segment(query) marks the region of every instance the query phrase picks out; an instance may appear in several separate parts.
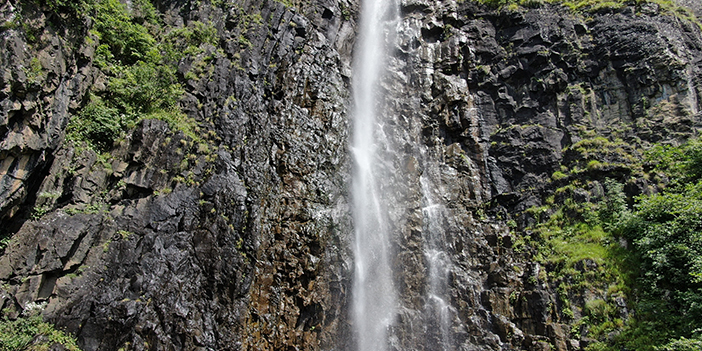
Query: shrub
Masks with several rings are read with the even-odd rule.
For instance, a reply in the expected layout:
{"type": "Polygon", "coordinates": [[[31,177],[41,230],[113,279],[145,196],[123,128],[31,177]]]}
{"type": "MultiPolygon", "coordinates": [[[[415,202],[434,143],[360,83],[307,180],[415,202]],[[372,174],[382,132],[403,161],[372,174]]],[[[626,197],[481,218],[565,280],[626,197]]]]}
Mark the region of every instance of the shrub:
{"type": "Polygon", "coordinates": [[[179,100],[183,93],[183,89],[177,81],[173,67],[140,61],[133,65],[125,67],[119,67],[114,78],[110,80],[109,86],[113,103],[128,115],[149,113],[176,108],[179,100]]]}
{"type": "Polygon", "coordinates": [[[601,222],[606,229],[611,229],[616,227],[622,219],[629,217],[629,211],[627,205],[627,199],[624,193],[622,184],[612,179],[608,178],[604,181],[607,194],[599,206],[598,215],[601,222]]]}
{"type": "Polygon", "coordinates": [[[697,351],[702,350],[702,340],[694,339],[687,339],[683,337],[682,338],[672,341],[664,346],[659,348],[658,347],[658,351],[697,351]]]}
{"type": "Polygon", "coordinates": [[[656,308],[668,311],[676,316],[676,334],[688,337],[692,331],[702,326],[702,263],[701,259],[702,255],[702,183],[686,187],[685,193],[666,193],[641,198],[636,215],[637,221],[631,223],[627,232],[642,260],[642,268],[643,274],[640,279],[645,297],[666,302],[656,308]]]}
{"type": "Polygon", "coordinates": [[[98,32],[100,37],[101,43],[108,45],[113,56],[124,64],[133,64],[141,60],[153,62],[158,60],[159,54],[155,47],[156,41],[144,26],[133,22],[132,18],[127,11],[124,5],[117,0],[98,0],[94,6],[95,28],[98,32]]]}
{"type": "Polygon", "coordinates": [[[60,330],[56,330],[51,324],[45,323],[39,315],[28,317],[23,317],[13,321],[6,319],[0,320],[0,351],[35,350],[47,350],[55,344],[60,344],[65,350],[72,351],[80,351],[74,338],[60,330]]]}
{"type": "MultiPolygon", "coordinates": [[[[183,94],[183,90],[177,79],[175,63],[164,58],[160,51],[174,50],[172,45],[163,45],[156,40],[150,31],[159,32],[158,17],[152,4],[147,0],[137,0],[132,3],[134,15],[130,14],[125,6],[117,0],[94,0],[91,6],[91,12],[95,25],[91,33],[101,41],[96,50],[95,64],[106,73],[108,78],[107,91],[98,93],[98,96],[92,96],[88,104],[72,118],[67,130],[69,139],[86,142],[100,151],[107,151],[122,134],[132,128],[140,119],[164,117],[172,128],[181,129],[181,125],[170,121],[183,120],[178,103],[183,94]]],[[[196,24],[191,34],[195,40],[212,40],[214,27],[196,24]]],[[[192,135],[193,128],[189,123],[184,131],[192,135]]]]}
{"type": "Polygon", "coordinates": [[[75,141],[82,140],[88,141],[101,150],[105,150],[112,146],[114,140],[120,136],[123,128],[121,118],[117,109],[112,107],[108,107],[103,100],[97,97],[93,96],[87,106],[80,111],[78,115],[74,116],[67,128],[68,138],[75,141]]]}
{"type": "Polygon", "coordinates": [[[640,294],[636,302],[637,322],[621,338],[620,343],[628,349],[653,350],[655,345],[663,345],[657,350],[686,350],[689,345],[696,346],[699,341],[684,339],[692,336],[702,328],[702,182],[700,178],[702,161],[702,145],[699,140],[694,140],[680,147],[658,146],[647,152],[648,163],[655,164],[654,170],[670,178],[670,184],[662,193],[639,197],[635,212],[623,220],[615,229],[627,237],[633,244],[633,250],[639,257],[641,273],[636,283],[640,294]]]}

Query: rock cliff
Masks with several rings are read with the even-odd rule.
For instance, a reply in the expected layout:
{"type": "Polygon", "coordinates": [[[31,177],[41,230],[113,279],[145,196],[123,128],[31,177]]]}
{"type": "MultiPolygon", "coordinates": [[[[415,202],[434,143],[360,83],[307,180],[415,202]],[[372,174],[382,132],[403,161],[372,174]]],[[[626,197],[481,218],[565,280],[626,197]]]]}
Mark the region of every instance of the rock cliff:
{"type": "MultiPolygon", "coordinates": [[[[90,103],[91,96],[108,90],[107,73],[97,60],[102,38],[94,35],[92,18],[33,1],[5,0],[0,7],[0,108],[0,218],[5,246],[0,260],[2,315],[13,319],[40,303],[44,318],[76,336],[83,350],[193,350],[347,350],[353,345],[353,328],[348,313],[353,275],[352,236],[348,188],[352,160],[349,155],[352,62],[359,3],[354,0],[152,1],[165,35],[205,23],[216,31],[215,40],[181,56],[175,74],[184,91],[179,108],[197,124],[195,136],[159,119],[140,120],[104,151],[66,139],[68,122],[90,103]]],[[[648,2],[578,14],[559,4],[534,2],[529,7],[495,8],[472,1],[403,0],[399,5],[399,19],[387,75],[383,79],[383,132],[395,147],[383,151],[393,176],[386,183],[394,188],[391,213],[395,255],[393,262],[401,308],[390,342],[396,350],[434,350],[442,344],[435,317],[427,313],[430,264],[424,249],[436,241],[447,256],[445,292],[450,309],[450,341],[456,350],[578,350],[592,340],[571,331],[581,312],[566,316],[558,290],[544,278],[549,269],[535,261],[536,250],[514,245],[537,219],[529,209],[543,205],[549,197],[566,201],[555,191],[565,183],[552,175],[567,168],[593,181],[569,190],[571,199],[598,197],[605,177],[623,179],[631,196],[649,191],[656,185],[626,167],[651,143],[679,143],[698,131],[701,121],[702,34],[699,26],[648,2]],[[590,156],[569,147],[598,136],[623,143],[617,151],[590,156]],[[440,210],[427,216],[429,204],[440,210]],[[587,167],[594,156],[601,165],[587,167]]],[[[136,19],[138,8],[128,0],[125,7],[136,19]]],[[[589,297],[577,295],[572,304],[582,305],[589,297]]]]}

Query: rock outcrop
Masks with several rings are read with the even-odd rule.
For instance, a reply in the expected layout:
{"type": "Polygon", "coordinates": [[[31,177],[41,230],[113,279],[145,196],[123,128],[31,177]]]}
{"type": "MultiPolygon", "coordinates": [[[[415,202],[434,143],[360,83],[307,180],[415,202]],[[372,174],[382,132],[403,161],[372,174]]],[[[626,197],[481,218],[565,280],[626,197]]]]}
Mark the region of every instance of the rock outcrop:
{"type": "MultiPolygon", "coordinates": [[[[0,69],[0,224],[11,238],[0,259],[0,299],[4,315],[14,319],[33,303],[43,305],[43,317],[77,336],[83,349],[314,350],[349,349],[354,335],[348,313],[353,265],[348,185],[352,163],[348,151],[353,48],[359,3],[351,0],[280,1],[152,1],[167,28],[183,28],[194,22],[209,23],[217,30],[217,44],[178,62],[178,76],[185,89],[180,108],[198,122],[202,138],[199,142],[159,120],[143,120],[105,154],[65,141],[67,123],[87,103],[89,92],[104,89],[105,77],[94,61],[99,41],[90,35],[91,21],[18,0],[6,0],[0,7],[0,69]],[[260,15],[260,22],[244,28],[241,13],[260,15]]],[[[390,342],[396,350],[434,350],[447,340],[459,350],[578,350],[591,340],[570,333],[574,318],[564,316],[557,291],[542,279],[548,268],[534,261],[531,250],[515,250],[516,232],[535,222],[525,210],[543,204],[559,185],[551,175],[563,168],[584,168],[588,157],[567,147],[598,135],[626,143],[626,151],[604,155],[594,177],[628,179],[627,158],[653,142],[679,143],[698,131],[701,121],[702,35],[698,26],[647,3],[589,14],[586,18],[556,4],[536,4],[531,8],[497,9],[471,1],[402,0],[387,76],[383,80],[383,132],[395,148],[382,151],[392,175],[386,182],[396,190],[393,197],[394,269],[402,307],[390,342]],[[429,313],[430,265],[425,253],[431,236],[447,257],[444,297],[449,306],[449,332],[438,330],[438,317],[429,313]],[[428,204],[438,209],[428,216],[428,204]]],[[[630,179],[631,195],[647,191],[647,179],[630,179]]],[[[596,184],[572,191],[587,199],[602,191],[596,184]]]]}

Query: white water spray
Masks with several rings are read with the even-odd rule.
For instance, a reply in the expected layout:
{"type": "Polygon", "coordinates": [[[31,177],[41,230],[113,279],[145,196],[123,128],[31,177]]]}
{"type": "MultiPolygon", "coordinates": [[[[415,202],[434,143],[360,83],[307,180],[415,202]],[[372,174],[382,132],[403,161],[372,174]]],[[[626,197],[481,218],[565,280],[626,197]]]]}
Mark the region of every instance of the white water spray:
{"type": "Polygon", "coordinates": [[[387,141],[383,136],[380,129],[382,122],[378,118],[378,104],[381,100],[378,85],[383,74],[386,61],[386,27],[388,23],[384,17],[393,10],[393,0],[363,0],[359,38],[356,50],[352,86],[354,99],[352,153],[355,163],[352,181],[353,210],[355,233],[355,244],[354,249],[355,269],[353,299],[353,312],[357,350],[362,351],[383,351],[387,349],[388,339],[388,330],[394,321],[396,312],[396,293],[394,288],[390,258],[390,237],[387,214],[386,196],[382,193],[380,180],[384,179],[383,160],[376,152],[381,145],[387,147],[387,141]]]}
{"type": "Polygon", "coordinates": [[[425,312],[428,318],[430,333],[435,335],[434,342],[427,346],[429,350],[452,350],[454,346],[450,334],[452,310],[448,300],[448,276],[450,269],[450,260],[445,247],[446,238],[442,221],[445,209],[435,198],[434,187],[427,175],[420,177],[424,206],[422,210],[425,223],[425,247],[424,252],[429,268],[428,280],[427,303],[425,307],[425,312]]]}

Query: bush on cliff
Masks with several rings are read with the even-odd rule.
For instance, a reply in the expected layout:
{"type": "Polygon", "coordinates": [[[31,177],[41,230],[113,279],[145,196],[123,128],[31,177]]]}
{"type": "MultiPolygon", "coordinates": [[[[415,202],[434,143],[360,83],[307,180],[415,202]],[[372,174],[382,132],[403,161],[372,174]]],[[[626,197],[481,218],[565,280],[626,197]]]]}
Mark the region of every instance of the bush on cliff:
{"type": "MultiPolygon", "coordinates": [[[[679,147],[660,145],[648,150],[643,160],[628,166],[632,171],[631,176],[647,178],[659,188],[658,192],[627,199],[623,189],[623,178],[598,180],[607,192],[602,197],[596,196],[584,202],[576,202],[571,197],[540,211],[553,213],[547,221],[532,228],[537,234],[538,260],[549,269],[548,282],[557,288],[562,304],[562,314],[574,324],[574,330],[587,330],[587,336],[603,341],[589,345],[587,350],[609,350],[666,351],[698,350],[702,340],[702,140],[692,140],[679,147]],[[584,306],[574,306],[570,299],[578,300],[583,291],[602,291],[600,300],[586,300],[584,306]],[[618,304],[618,298],[625,298],[627,309],[633,309],[635,313],[627,316],[618,304]],[[575,321],[572,308],[582,308],[582,317],[575,321]]],[[[570,189],[591,187],[594,174],[572,173],[558,180],[571,182],[555,192],[565,194],[570,189]]]]}
{"type": "Polygon", "coordinates": [[[658,146],[650,150],[647,156],[647,163],[655,165],[653,171],[670,178],[666,187],[661,193],[637,197],[634,214],[616,228],[615,232],[628,238],[633,244],[634,251],[639,257],[641,272],[637,281],[638,289],[636,308],[638,314],[636,327],[624,333],[619,343],[628,348],[651,349],[651,345],[664,345],[659,350],[684,350],[683,345],[692,345],[701,342],[684,338],[699,338],[702,331],[702,141],[693,140],[680,147],[658,146]]]}
{"type": "Polygon", "coordinates": [[[56,330],[51,324],[44,322],[38,314],[30,317],[22,317],[15,320],[4,319],[0,321],[0,351],[16,351],[20,350],[37,351],[53,349],[61,349],[69,351],[80,351],[76,343],[75,338],[59,330],[56,330]],[[57,344],[62,346],[54,348],[57,344]]]}
{"type": "MultiPolygon", "coordinates": [[[[94,25],[90,32],[100,41],[96,51],[95,64],[107,75],[107,90],[95,92],[83,109],[73,117],[68,128],[68,139],[80,142],[85,141],[90,146],[103,151],[110,149],[113,144],[123,133],[132,128],[140,120],[146,118],[156,118],[166,120],[173,129],[192,129],[193,122],[188,120],[182,113],[178,103],[184,91],[176,76],[176,65],[178,57],[161,54],[169,51],[173,45],[156,39],[155,34],[160,33],[162,28],[153,6],[148,0],[133,1],[131,10],[117,0],[84,0],[88,15],[94,19],[94,25]],[[188,123],[172,123],[175,121],[188,123]]],[[[183,130],[187,134],[193,134],[188,130],[183,130]]],[[[167,36],[167,40],[176,40],[167,36]]]]}

